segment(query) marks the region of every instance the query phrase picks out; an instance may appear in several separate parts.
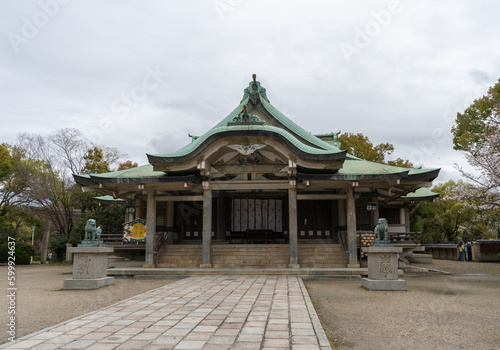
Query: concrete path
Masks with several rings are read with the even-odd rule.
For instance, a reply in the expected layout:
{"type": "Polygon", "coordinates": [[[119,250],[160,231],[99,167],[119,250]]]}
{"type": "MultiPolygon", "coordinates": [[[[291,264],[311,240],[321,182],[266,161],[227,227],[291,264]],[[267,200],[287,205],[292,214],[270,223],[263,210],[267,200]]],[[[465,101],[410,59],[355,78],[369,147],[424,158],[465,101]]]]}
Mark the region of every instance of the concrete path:
{"type": "Polygon", "coordinates": [[[331,348],[301,278],[292,276],[206,276],[187,278],[49,328],[26,336],[14,342],[3,345],[1,349],[32,349],[36,350],[63,349],[150,349],[165,350],[172,349],[205,350],[244,349],[252,350],[259,349],[326,350],[331,348]]]}

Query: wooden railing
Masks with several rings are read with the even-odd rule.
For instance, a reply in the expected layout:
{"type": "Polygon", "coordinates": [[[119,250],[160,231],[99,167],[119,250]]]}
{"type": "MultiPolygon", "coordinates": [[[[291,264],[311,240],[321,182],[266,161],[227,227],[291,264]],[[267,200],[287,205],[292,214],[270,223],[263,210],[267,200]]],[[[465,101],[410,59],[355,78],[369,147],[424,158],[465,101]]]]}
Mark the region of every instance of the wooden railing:
{"type": "Polygon", "coordinates": [[[417,244],[420,240],[421,232],[389,232],[388,235],[389,240],[393,243],[413,243],[417,244]]]}

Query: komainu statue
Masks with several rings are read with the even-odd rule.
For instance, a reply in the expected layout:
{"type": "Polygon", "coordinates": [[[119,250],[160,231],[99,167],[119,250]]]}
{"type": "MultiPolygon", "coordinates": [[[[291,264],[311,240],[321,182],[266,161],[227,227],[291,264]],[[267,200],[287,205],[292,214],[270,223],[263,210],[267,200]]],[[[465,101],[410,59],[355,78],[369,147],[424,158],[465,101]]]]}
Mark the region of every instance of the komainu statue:
{"type": "Polygon", "coordinates": [[[387,219],[383,218],[380,218],[375,228],[375,239],[378,240],[383,241],[387,240],[388,230],[388,224],[387,219]]]}
{"type": "Polygon", "coordinates": [[[101,233],[101,229],[100,227],[96,227],[96,220],[94,219],[88,219],[85,228],[85,234],[84,241],[89,241],[89,237],[91,241],[100,240],[101,233]]]}
{"type": "Polygon", "coordinates": [[[392,246],[389,239],[388,238],[388,224],[387,219],[383,218],[380,218],[374,230],[375,236],[375,240],[373,244],[375,246],[392,246]]]}

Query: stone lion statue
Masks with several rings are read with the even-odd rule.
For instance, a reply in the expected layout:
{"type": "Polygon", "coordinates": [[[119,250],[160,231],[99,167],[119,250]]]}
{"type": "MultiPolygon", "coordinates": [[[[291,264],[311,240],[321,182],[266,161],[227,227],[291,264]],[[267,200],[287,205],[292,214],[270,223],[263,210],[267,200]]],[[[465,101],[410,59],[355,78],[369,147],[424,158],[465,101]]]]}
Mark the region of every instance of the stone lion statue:
{"type": "Polygon", "coordinates": [[[100,227],[96,227],[96,220],[94,219],[88,219],[85,228],[85,235],[84,239],[85,241],[92,240],[99,240],[101,235],[101,229],[100,227]]]}
{"type": "Polygon", "coordinates": [[[380,218],[375,228],[375,240],[380,241],[387,241],[388,237],[388,224],[387,219],[383,218],[380,218]]]}

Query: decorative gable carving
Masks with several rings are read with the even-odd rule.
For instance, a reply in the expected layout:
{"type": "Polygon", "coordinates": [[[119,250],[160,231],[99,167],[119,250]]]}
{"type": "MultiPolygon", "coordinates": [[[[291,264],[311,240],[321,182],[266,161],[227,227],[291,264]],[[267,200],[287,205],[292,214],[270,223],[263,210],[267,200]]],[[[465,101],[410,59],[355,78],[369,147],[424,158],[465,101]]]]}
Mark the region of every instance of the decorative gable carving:
{"type": "Polygon", "coordinates": [[[260,82],[256,81],[256,73],[251,76],[253,77],[253,81],[249,83],[249,87],[244,89],[244,95],[241,101],[239,102],[241,103],[247,98],[249,98],[250,102],[254,105],[256,105],[261,97],[265,99],[266,101],[270,103],[266,93],[266,89],[265,88],[261,86],[260,82]]]}
{"type": "Polygon", "coordinates": [[[254,115],[247,111],[247,105],[243,105],[243,111],[238,114],[238,116],[234,117],[231,122],[226,123],[228,126],[245,125],[262,125],[265,123],[258,116],[254,115]]]}

